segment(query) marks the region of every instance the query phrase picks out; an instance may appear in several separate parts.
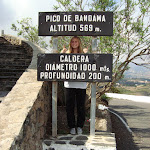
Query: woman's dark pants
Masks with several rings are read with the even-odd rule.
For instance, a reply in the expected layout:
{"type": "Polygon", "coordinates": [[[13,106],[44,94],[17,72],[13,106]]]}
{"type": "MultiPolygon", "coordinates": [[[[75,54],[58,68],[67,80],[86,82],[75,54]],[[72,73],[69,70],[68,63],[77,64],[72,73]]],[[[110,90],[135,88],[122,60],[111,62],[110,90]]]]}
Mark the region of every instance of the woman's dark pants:
{"type": "Polygon", "coordinates": [[[86,93],[86,89],[81,89],[69,88],[65,88],[65,92],[66,104],[66,108],[67,116],[68,126],[71,128],[80,127],[82,128],[84,124],[85,120],[85,101],[86,93]],[[77,123],[76,125],[75,116],[75,106],[77,106],[77,123]]]}

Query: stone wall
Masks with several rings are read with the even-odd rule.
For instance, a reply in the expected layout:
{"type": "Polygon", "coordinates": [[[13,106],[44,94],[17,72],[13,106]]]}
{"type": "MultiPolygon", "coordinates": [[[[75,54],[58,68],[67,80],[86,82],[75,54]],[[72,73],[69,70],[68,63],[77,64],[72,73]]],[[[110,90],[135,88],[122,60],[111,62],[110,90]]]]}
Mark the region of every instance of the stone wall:
{"type": "Polygon", "coordinates": [[[20,132],[18,136],[16,136],[11,146],[10,150],[41,150],[42,148],[42,144],[43,138],[46,132],[46,129],[47,121],[50,116],[50,111],[51,105],[50,107],[51,97],[51,84],[47,83],[49,82],[44,82],[37,96],[37,97],[28,113],[22,126],[20,132]]]}
{"type": "Polygon", "coordinates": [[[31,42],[27,43],[29,42],[26,41],[18,37],[16,37],[9,35],[3,35],[3,37],[13,45],[20,45],[24,47],[25,49],[26,47],[26,52],[28,53],[25,53],[29,56],[31,56],[33,54],[33,50],[29,43],[31,42]]]}
{"type": "MultiPolygon", "coordinates": [[[[41,53],[45,52],[41,48],[36,45],[35,45],[30,42],[17,38],[16,37],[16,41],[20,44],[24,43],[30,45],[30,46],[33,50],[33,57],[30,65],[18,80],[16,84],[8,94],[0,105],[0,149],[3,150],[41,150],[41,141],[43,138],[46,131],[45,132],[47,121],[51,114],[50,110],[51,96],[51,83],[49,82],[45,82],[37,81],[37,53],[41,53]]],[[[15,37],[9,36],[5,36],[6,39],[10,39],[11,41],[15,41],[15,37]]]]}

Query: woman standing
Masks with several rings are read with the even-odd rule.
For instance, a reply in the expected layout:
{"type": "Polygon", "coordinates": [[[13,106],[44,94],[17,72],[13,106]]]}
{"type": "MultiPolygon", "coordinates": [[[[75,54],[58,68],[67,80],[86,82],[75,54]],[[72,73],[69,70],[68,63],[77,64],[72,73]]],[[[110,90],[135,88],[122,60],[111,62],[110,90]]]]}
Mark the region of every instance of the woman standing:
{"type": "MultiPolygon", "coordinates": [[[[76,134],[76,128],[77,130],[77,134],[82,134],[82,129],[84,125],[85,119],[85,101],[86,93],[87,83],[85,82],[71,82],[65,81],[64,83],[65,91],[66,107],[67,117],[68,125],[70,129],[70,133],[72,134],[76,134]],[[75,120],[75,106],[77,106],[77,123],[75,120]]],[[[83,51],[81,41],[79,37],[74,36],[70,41],[69,45],[69,49],[68,50],[64,47],[61,53],[71,53],[75,54],[79,53],[83,53],[83,51]]],[[[87,49],[83,49],[86,51],[87,51],[87,49]]]]}

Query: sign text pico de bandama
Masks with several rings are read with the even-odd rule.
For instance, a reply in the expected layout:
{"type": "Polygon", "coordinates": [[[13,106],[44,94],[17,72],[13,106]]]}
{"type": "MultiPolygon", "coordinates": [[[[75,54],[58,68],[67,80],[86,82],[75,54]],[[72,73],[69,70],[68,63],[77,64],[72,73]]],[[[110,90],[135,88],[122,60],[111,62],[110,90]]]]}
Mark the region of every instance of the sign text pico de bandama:
{"type": "Polygon", "coordinates": [[[74,35],[81,36],[112,36],[113,34],[113,13],[111,12],[40,12],[39,15],[39,35],[42,36],[76,36],[74,35]]]}

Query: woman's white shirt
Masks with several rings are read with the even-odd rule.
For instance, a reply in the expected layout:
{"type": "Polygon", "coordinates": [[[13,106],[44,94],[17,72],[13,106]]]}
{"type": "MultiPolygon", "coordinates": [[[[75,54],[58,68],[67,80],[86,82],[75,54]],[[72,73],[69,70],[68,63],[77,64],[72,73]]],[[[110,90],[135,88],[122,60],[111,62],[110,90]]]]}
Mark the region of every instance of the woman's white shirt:
{"type": "Polygon", "coordinates": [[[87,87],[87,82],[71,82],[65,81],[64,83],[64,87],[67,88],[71,88],[82,89],[86,89],[87,87]]]}

